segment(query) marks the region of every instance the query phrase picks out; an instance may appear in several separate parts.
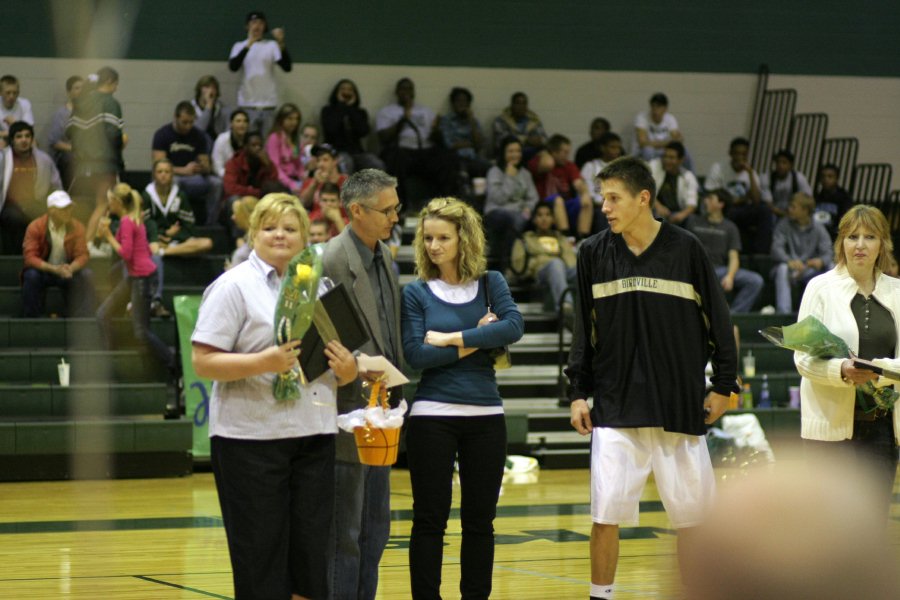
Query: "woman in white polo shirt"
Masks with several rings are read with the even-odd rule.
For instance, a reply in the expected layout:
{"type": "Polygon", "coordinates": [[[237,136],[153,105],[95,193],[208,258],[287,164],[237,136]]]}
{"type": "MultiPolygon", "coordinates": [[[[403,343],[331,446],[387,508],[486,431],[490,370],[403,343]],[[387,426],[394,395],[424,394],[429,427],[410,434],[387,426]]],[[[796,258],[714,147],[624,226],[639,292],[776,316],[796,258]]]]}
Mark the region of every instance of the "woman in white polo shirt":
{"type": "Polygon", "coordinates": [[[273,320],[281,283],[290,260],[306,246],[308,215],[295,197],[281,193],[265,195],[251,214],[249,234],[254,248],[249,259],[223,274],[206,290],[192,337],[194,367],[198,375],[214,380],[210,406],[211,457],[230,552],[236,598],[326,598],[328,559],[325,541],[331,535],[334,501],[334,447],[337,387],[357,379],[355,358],[343,345],[331,341],[326,350],[331,369],[302,388],[299,400],[277,401],[271,391],[274,376],[293,367],[299,355],[299,340],[274,345],[273,320]]]}

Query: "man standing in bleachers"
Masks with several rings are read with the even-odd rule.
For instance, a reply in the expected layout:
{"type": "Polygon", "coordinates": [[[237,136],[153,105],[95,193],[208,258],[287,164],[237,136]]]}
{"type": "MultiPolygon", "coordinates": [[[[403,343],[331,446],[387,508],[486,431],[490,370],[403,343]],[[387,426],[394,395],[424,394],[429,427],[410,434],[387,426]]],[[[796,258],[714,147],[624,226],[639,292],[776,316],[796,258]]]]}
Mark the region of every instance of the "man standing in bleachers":
{"type": "Polygon", "coordinates": [[[238,106],[247,112],[250,123],[250,130],[260,131],[265,137],[270,131],[274,120],[275,110],[279,103],[274,68],[276,64],[286,72],[290,72],[292,68],[291,58],[285,45],[285,34],[283,28],[276,28],[272,30],[273,41],[262,38],[268,29],[265,15],[260,11],[251,11],[246,18],[247,39],[234,43],[229,58],[229,68],[233,73],[243,68],[241,84],[238,91],[238,106]]]}
{"type": "Polygon", "coordinates": [[[196,115],[193,105],[187,101],[181,101],[176,107],[173,122],[163,126],[155,132],[152,144],[152,160],[154,164],[163,157],[169,159],[174,167],[175,181],[190,202],[195,213],[200,213],[203,222],[213,224],[217,221],[222,191],[222,180],[212,173],[208,136],[194,126],[196,115]]]}
{"type": "Polygon", "coordinates": [[[35,318],[43,316],[46,287],[60,287],[63,291],[69,317],[91,317],[94,312],[94,291],[91,271],[86,267],[89,257],[83,224],[72,217],[72,200],[65,191],[57,190],[47,197],[47,213],[31,222],[27,228],[23,247],[24,269],[22,277],[23,313],[26,318],[35,318]]]}
{"type": "Polygon", "coordinates": [[[59,173],[51,157],[42,151],[34,147],[34,131],[32,125],[24,121],[18,121],[9,126],[9,145],[0,152],[0,240],[2,240],[2,254],[11,255],[21,254],[26,229],[31,222],[44,212],[44,207],[48,194],[62,187],[59,173]]]}

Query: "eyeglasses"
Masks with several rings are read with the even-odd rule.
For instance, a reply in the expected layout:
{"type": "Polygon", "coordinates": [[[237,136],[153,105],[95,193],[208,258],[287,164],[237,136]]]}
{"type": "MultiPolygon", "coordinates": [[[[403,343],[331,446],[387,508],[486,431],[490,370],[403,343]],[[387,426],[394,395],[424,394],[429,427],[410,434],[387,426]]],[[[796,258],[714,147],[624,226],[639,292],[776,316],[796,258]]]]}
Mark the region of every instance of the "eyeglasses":
{"type": "Polygon", "coordinates": [[[379,209],[365,205],[366,204],[359,204],[365,209],[374,211],[380,213],[389,218],[395,214],[399,217],[402,210],[402,204],[398,204],[395,206],[384,209],[379,209]]]}

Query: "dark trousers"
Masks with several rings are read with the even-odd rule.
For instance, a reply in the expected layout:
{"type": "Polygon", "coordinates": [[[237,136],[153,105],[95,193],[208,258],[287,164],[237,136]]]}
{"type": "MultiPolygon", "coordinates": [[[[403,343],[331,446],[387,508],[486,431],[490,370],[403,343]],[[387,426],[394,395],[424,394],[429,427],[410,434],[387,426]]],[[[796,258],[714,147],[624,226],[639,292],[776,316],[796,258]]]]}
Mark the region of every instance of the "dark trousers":
{"type": "Polygon", "coordinates": [[[318,435],[309,437],[272,440],[248,440],[211,437],[211,460],[229,548],[236,600],[289,600],[291,593],[314,599],[325,599],[328,595],[328,562],[327,541],[331,536],[334,505],[334,435],[318,435]]]}
{"type": "Polygon", "coordinates": [[[451,504],[454,461],[458,461],[461,490],[461,514],[462,530],[460,593],[464,600],[486,599],[491,593],[494,550],[493,526],[506,456],[506,428],[503,414],[480,417],[439,417],[415,416],[410,418],[406,438],[409,468],[413,495],[413,522],[409,551],[411,587],[413,600],[440,599],[440,592],[443,540],[451,504]]]}
{"type": "Polygon", "coordinates": [[[458,195],[460,189],[459,182],[459,160],[455,153],[441,147],[434,146],[430,148],[415,150],[403,148],[394,148],[385,153],[384,159],[388,169],[398,180],[401,196],[406,204],[415,205],[422,205],[421,198],[411,198],[408,182],[409,177],[417,176],[431,183],[437,191],[440,196],[453,196],[458,195]]]}
{"type": "Polygon", "coordinates": [[[95,301],[93,278],[90,269],[84,268],[74,273],[72,279],[64,279],[54,274],[27,267],[23,273],[23,313],[25,318],[36,318],[44,316],[45,294],[46,287],[58,287],[62,290],[67,308],[67,317],[88,317],[93,314],[95,301]]]}
{"type": "Polygon", "coordinates": [[[835,453],[844,458],[859,459],[873,466],[877,479],[876,483],[881,496],[885,501],[885,514],[888,514],[893,497],[893,489],[898,463],[898,448],[894,439],[893,420],[890,415],[873,421],[854,420],[852,439],[836,442],[804,440],[804,450],[820,454],[830,452],[835,453]]]}
{"type": "Polygon", "coordinates": [[[145,344],[164,366],[171,371],[176,369],[174,352],[150,329],[150,313],[151,291],[156,275],[152,274],[145,277],[134,277],[126,275],[117,283],[110,294],[101,305],[97,312],[97,317],[107,348],[112,348],[113,344],[112,325],[111,321],[113,317],[122,313],[130,300],[132,307],[132,324],[134,336],[139,343],[145,344]]]}
{"type": "Polygon", "coordinates": [[[490,247],[491,254],[497,261],[496,269],[503,273],[510,267],[511,252],[516,239],[525,229],[528,224],[528,220],[520,211],[513,209],[497,208],[486,213],[483,220],[490,247]]]}

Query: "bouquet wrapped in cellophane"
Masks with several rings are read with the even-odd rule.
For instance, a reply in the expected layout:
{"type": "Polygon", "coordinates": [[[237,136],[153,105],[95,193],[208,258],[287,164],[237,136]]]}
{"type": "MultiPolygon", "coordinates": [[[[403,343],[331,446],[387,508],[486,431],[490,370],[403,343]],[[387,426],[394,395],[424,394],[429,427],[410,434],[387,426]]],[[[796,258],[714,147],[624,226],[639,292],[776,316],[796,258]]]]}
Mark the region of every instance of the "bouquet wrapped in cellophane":
{"type": "MultiPolygon", "coordinates": [[[[815,358],[827,359],[836,358],[855,358],[844,340],[832,333],[823,323],[813,316],[808,316],[796,324],[782,327],[768,327],[760,331],[761,335],[777,346],[806,353],[815,358]]],[[[872,397],[876,407],[885,410],[891,410],[900,394],[891,387],[877,387],[870,381],[862,385],[857,386],[857,393],[872,397]]]]}
{"type": "MultiPolygon", "coordinates": [[[[322,271],[322,263],[321,258],[324,248],[320,243],[305,249],[294,257],[288,265],[276,306],[274,321],[275,329],[275,343],[281,345],[291,340],[301,339],[312,323],[317,298],[318,286],[322,271]]],[[[298,361],[291,370],[278,374],[273,383],[273,394],[278,401],[296,400],[300,394],[300,385],[307,383],[298,361]]]]}

